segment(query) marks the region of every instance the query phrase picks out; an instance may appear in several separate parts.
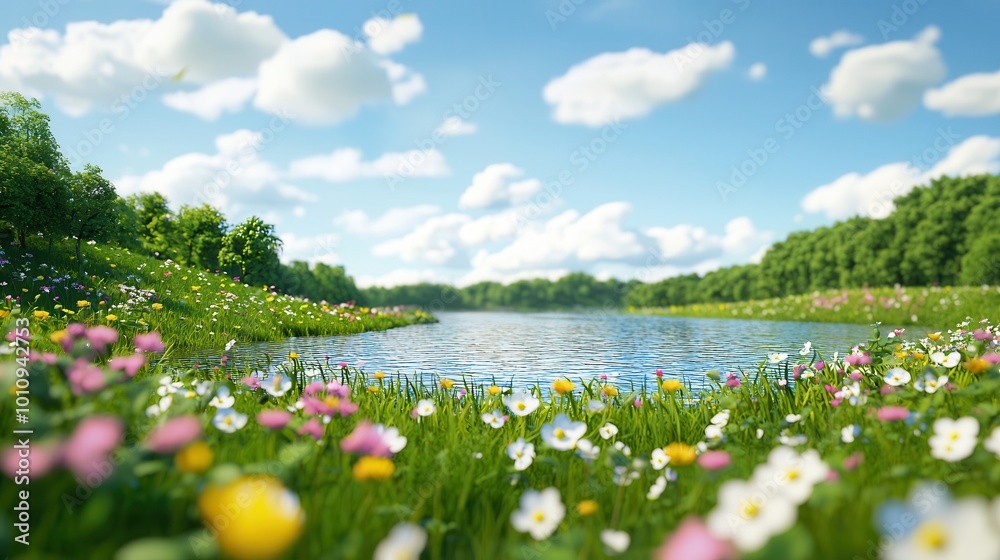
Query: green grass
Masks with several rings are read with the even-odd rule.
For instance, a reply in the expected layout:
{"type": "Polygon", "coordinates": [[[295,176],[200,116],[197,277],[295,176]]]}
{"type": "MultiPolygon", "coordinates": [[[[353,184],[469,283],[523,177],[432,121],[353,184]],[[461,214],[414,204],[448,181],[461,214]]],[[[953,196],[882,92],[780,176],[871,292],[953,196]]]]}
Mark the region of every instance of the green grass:
{"type": "Polygon", "coordinates": [[[137,255],[120,248],[85,244],[83,254],[83,274],[80,278],[71,243],[57,242],[51,254],[44,248],[21,252],[13,249],[0,253],[0,276],[4,281],[0,288],[0,309],[8,313],[19,305],[27,315],[37,311],[49,313],[47,322],[61,328],[71,321],[93,324],[111,324],[127,335],[157,330],[173,349],[222,348],[229,340],[246,341],[278,340],[292,336],[338,335],[385,329],[435,320],[422,312],[411,312],[396,308],[369,309],[349,306],[338,302],[311,302],[279,294],[263,286],[251,286],[227,277],[137,255]]]}
{"type": "Polygon", "coordinates": [[[844,289],[819,291],[808,294],[763,300],[729,303],[708,303],[648,309],[630,308],[630,312],[691,317],[752,319],[870,324],[876,321],[895,326],[920,325],[943,329],[972,317],[989,317],[993,319],[1000,317],[1000,287],[910,287],[859,289],[844,289]]]}
{"type": "MultiPolygon", "coordinates": [[[[30,367],[34,443],[66,437],[83,418],[102,413],[122,420],[126,437],[115,456],[113,474],[82,491],[71,473],[63,468],[31,479],[32,547],[3,551],[27,558],[216,558],[215,540],[199,516],[199,495],[214,508],[234,507],[219,535],[242,531],[241,542],[271,542],[284,533],[268,514],[253,505],[223,500],[205,489],[248,473],[269,473],[298,497],[305,515],[305,529],[286,555],[290,558],[371,558],[376,546],[398,522],[414,522],[429,534],[423,558],[602,558],[606,553],[598,535],[609,527],[629,533],[632,542],[624,558],[647,558],[688,515],[702,518],[715,508],[721,485],[749,478],[785,437],[804,436],[796,450],[815,449],[836,476],[815,485],[807,501],[798,507],[793,527],[774,536],[768,547],[745,558],[865,558],[879,538],[871,519],[885,500],[904,497],[920,480],[942,481],[954,495],[994,497],[1000,487],[1000,460],[981,443],[998,426],[1000,377],[996,365],[974,374],[963,365],[947,370],[928,361],[931,352],[963,347],[961,361],[978,371],[971,357],[993,351],[994,343],[972,340],[973,324],[944,335],[936,342],[916,335],[870,341],[865,348],[874,363],[852,367],[815,352],[740,375],[740,387],[727,387],[725,374],[708,389],[630,393],[595,380],[562,397],[541,386],[533,390],[544,401],[537,411],[493,429],[481,419],[482,413],[504,408],[500,395],[460,382],[430,386],[402,377],[346,369],[322,370],[313,381],[346,383],[358,411],[348,417],[332,417],[318,443],[297,431],[311,416],[298,409],[288,427],[271,432],[254,421],[259,411],[293,406],[317,366],[290,359],[277,369],[297,382],[279,398],[232,382],[249,372],[228,369],[172,370],[164,363],[89,395],[75,395],[67,390],[66,371],[74,367],[68,358],[51,367],[37,362],[30,367]],[[714,472],[698,465],[668,465],[678,476],[656,500],[646,494],[659,474],[647,465],[653,451],[673,442],[702,443],[713,416],[724,410],[732,411],[721,440],[706,445],[730,453],[733,465],[714,472]],[[364,419],[398,428],[409,442],[392,460],[395,472],[385,481],[357,482],[351,472],[360,459],[340,450],[340,443],[364,419]],[[212,468],[203,473],[182,472],[172,455],[157,455],[142,447],[147,434],[170,417],[193,415],[203,426],[202,440],[213,452],[212,468]],[[513,529],[510,518],[526,490],[557,488],[567,514],[550,538],[538,541],[513,529]],[[981,428],[973,454],[953,463],[931,456],[929,441],[935,418],[973,417],[981,428]],[[541,428],[560,413],[587,424],[584,436],[602,449],[593,461],[544,445],[541,428]],[[926,370],[949,375],[952,386],[931,394],[917,390],[912,382],[885,396],[883,375],[889,367],[904,367],[916,378],[926,370]],[[245,427],[230,434],[213,427],[210,400],[220,386],[235,392],[235,410],[250,417],[245,427]],[[837,368],[858,373],[867,402],[834,406],[825,384],[839,388],[850,383],[837,368]],[[506,454],[507,444],[521,436],[536,446],[537,457],[528,469],[517,473],[506,454]],[[148,418],[145,409],[160,399],[156,392],[164,375],[181,384],[170,408],[159,417],[148,418]],[[874,411],[886,405],[904,406],[915,414],[913,422],[879,422],[874,411]],[[795,364],[812,364],[825,357],[828,365],[812,377],[789,382],[795,364]],[[411,415],[420,398],[433,400],[437,411],[418,420],[411,415]],[[615,466],[634,470],[636,477],[627,487],[615,483],[615,466]],[[597,501],[597,512],[585,517],[576,510],[582,500],[597,501]],[[840,431],[851,424],[860,427],[855,441],[845,444],[840,431]],[[618,426],[619,434],[606,441],[597,431],[608,422],[618,426]],[[864,456],[858,468],[845,468],[846,458],[864,456]],[[212,390],[200,396],[192,389],[207,380],[212,390]],[[618,441],[630,447],[631,458],[613,446],[618,441]],[[590,412],[594,401],[606,404],[602,411],[590,412]]],[[[2,526],[10,533],[14,485],[5,483],[0,491],[2,526]]],[[[7,434],[14,428],[10,398],[3,400],[0,426],[7,434]]],[[[13,384],[15,363],[0,362],[4,392],[13,384]]],[[[984,539],[990,535],[954,534],[954,539],[984,539]]],[[[30,328],[44,335],[48,325],[32,323],[30,328]]],[[[87,352],[77,345],[74,356],[87,352]]]]}

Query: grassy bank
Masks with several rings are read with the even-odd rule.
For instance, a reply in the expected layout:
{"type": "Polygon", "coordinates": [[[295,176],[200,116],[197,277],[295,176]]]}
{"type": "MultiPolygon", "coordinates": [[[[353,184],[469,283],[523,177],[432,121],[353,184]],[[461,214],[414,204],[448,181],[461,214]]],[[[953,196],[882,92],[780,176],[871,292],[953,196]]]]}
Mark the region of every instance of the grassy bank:
{"type": "MultiPolygon", "coordinates": [[[[348,558],[527,558],[645,558],[690,559],[692,547],[710,558],[917,558],[994,558],[1000,552],[998,502],[986,509],[1000,485],[1000,391],[994,326],[973,323],[943,334],[905,333],[822,354],[809,347],[792,356],[775,355],[747,374],[709,372],[713,388],[695,393],[678,380],[656,378],[655,392],[631,393],[596,379],[583,387],[564,380],[523,395],[502,387],[474,387],[443,380],[432,387],[391,375],[303,363],[293,354],[271,374],[234,371],[223,361],[217,369],[175,370],[160,362],[154,369],[141,365],[160,349],[155,339],[133,341],[142,352],[112,359],[93,342],[110,339],[108,330],[70,328],[53,356],[26,349],[32,435],[30,498],[32,547],[1,552],[28,558],[348,558]],[[889,538],[872,523],[878,512],[889,538]],[[918,491],[916,504],[896,503],[918,491]],[[903,518],[908,509],[921,508],[918,517],[903,518]]],[[[11,531],[17,485],[4,483],[0,495],[2,526],[11,531]]],[[[8,358],[0,370],[3,390],[14,395],[17,364],[8,358]]],[[[9,435],[16,426],[10,398],[3,400],[0,427],[9,435]]],[[[48,335],[48,326],[29,317],[20,323],[37,338],[48,335]]],[[[1,463],[10,477],[16,451],[7,438],[1,463]]],[[[4,329],[13,329],[19,316],[10,315],[4,329]]]]}
{"type": "Polygon", "coordinates": [[[292,336],[337,335],[384,329],[434,320],[423,312],[410,312],[397,308],[362,308],[336,302],[312,302],[279,294],[268,287],[248,285],[231,278],[137,255],[120,248],[86,244],[83,251],[82,276],[70,242],[57,242],[50,253],[45,247],[22,253],[13,248],[0,253],[0,310],[7,314],[16,307],[47,322],[48,330],[57,330],[72,321],[90,325],[101,324],[114,326],[128,336],[153,330],[160,332],[171,348],[222,348],[229,340],[246,341],[276,340],[292,336]]]}
{"type": "Polygon", "coordinates": [[[1000,287],[946,287],[851,289],[818,291],[803,295],[772,299],[731,303],[710,303],[662,308],[630,308],[629,312],[690,317],[758,319],[785,321],[807,321],[869,324],[879,320],[888,325],[929,325],[942,329],[963,321],[968,317],[981,317],[1000,318],[1000,287]]]}

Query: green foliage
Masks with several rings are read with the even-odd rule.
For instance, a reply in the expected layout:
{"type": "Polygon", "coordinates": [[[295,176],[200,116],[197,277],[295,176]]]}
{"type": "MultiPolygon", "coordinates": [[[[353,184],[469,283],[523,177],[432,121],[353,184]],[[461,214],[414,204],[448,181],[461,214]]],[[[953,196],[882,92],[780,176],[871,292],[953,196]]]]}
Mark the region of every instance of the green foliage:
{"type": "Polygon", "coordinates": [[[80,266],[79,270],[82,277],[81,243],[85,240],[105,241],[113,232],[118,222],[114,213],[110,211],[119,199],[114,187],[108,180],[103,177],[101,168],[87,164],[83,172],[74,173],[69,183],[69,198],[67,202],[67,211],[66,220],[63,225],[67,234],[75,240],[75,253],[80,266]]]}
{"type": "Polygon", "coordinates": [[[159,193],[140,193],[129,196],[127,200],[138,218],[138,227],[144,250],[149,254],[161,259],[176,258],[176,217],[170,209],[166,198],[159,193]]]}
{"type": "Polygon", "coordinates": [[[219,269],[219,253],[222,247],[222,241],[226,234],[228,227],[225,217],[220,211],[207,204],[198,207],[182,206],[176,217],[176,230],[180,248],[179,261],[183,264],[202,269],[215,270],[219,269]]]}
{"type": "Polygon", "coordinates": [[[353,278],[347,275],[343,266],[330,266],[323,263],[318,263],[311,268],[307,263],[300,261],[295,261],[287,266],[283,266],[277,288],[286,293],[294,294],[318,301],[325,301],[334,303],[359,301],[360,293],[354,282],[353,278]]]}
{"type": "Polygon", "coordinates": [[[986,284],[993,285],[1000,284],[1000,233],[991,232],[983,234],[972,241],[969,250],[962,259],[961,270],[961,282],[969,286],[986,284]]]}
{"type": "Polygon", "coordinates": [[[273,225],[267,224],[256,216],[252,216],[239,224],[223,238],[219,255],[219,264],[232,274],[238,276],[248,283],[271,284],[279,280],[280,270],[279,252],[282,246],[282,241],[275,233],[273,225]]]}

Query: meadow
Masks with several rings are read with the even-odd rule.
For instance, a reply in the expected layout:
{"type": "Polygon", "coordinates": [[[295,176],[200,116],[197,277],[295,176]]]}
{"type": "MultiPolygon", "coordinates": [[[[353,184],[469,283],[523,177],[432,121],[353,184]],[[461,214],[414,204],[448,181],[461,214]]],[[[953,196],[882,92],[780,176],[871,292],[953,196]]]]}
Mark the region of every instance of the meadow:
{"type": "Polygon", "coordinates": [[[804,344],[800,353],[763,356],[756,371],[705,372],[711,389],[695,392],[682,381],[649,371],[655,391],[635,393],[598,378],[579,386],[565,378],[527,392],[444,379],[428,385],[399,375],[305,362],[292,353],[267,371],[238,371],[221,362],[194,369],[171,368],[160,334],[120,333],[102,321],[62,326],[15,307],[3,320],[10,344],[0,370],[4,433],[17,428],[13,406],[18,395],[30,400],[30,453],[5,444],[0,466],[15,482],[0,489],[2,526],[17,538],[16,506],[26,501],[30,558],[114,558],[118,560],[204,558],[652,558],[669,559],[780,558],[996,558],[1000,553],[1000,443],[996,325],[965,322],[946,332],[895,331],[834,353],[804,344]],[[51,353],[37,349],[41,340],[59,349],[51,353]],[[30,484],[16,481],[30,471],[30,484]]]}
{"type": "Polygon", "coordinates": [[[629,308],[629,312],[692,317],[776,320],[870,324],[877,321],[889,325],[902,326],[919,325],[946,328],[964,321],[969,317],[995,317],[1000,315],[1000,287],[983,285],[970,287],[957,286],[858,288],[815,291],[807,294],[731,303],[706,303],[656,308],[629,308]]]}

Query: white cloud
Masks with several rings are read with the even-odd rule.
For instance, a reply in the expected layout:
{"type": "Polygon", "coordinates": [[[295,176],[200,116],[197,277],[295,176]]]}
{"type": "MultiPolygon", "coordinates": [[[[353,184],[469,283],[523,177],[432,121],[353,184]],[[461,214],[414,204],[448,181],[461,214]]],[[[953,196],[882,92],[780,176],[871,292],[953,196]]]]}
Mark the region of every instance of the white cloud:
{"type": "Polygon", "coordinates": [[[437,128],[435,132],[440,135],[450,137],[473,134],[478,130],[476,124],[463,121],[459,116],[453,116],[444,120],[441,125],[437,128]]]}
{"type": "Polygon", "coordinates": [[[1000,139],[986,136],[974,136],[950,148],[944,158],[925,173],[908,162],[897,162],[884,165],[866,174],[850,173],[842,176],[830,183],[819,187],[808,193],[802,202],[803,210],[810,213],[824,213],[829,219],[842,219],[859,214],[880,218],[888,216],[894,208],[892,199],[906,194],[914,188],[942,176],[962,176],[971,174],[1000,172],[1000,139]]]}
{"type": "Polygon", "coordinates": [[[945,84],[938,88],[927,91],[924,95],[924,105],[929,109],[943,112],[946,116],[986,116],[1000,113],[1000,71],[992,73],[976,73],[967,75],[945,84]]]}
{"type": "Polygon", "coordinates": [[[281,261],[287,264],[293,261],[303,261],[313,265],[317,263],[332,265],[340,264],[340,257],[336,251],[341,239],[335,234],[325,234],[310,236],[301,236],[290,233],[280,235],[283,242],[283,246],[281,254],[281,261]]]}
{"type": "Polygon", "coordinates": [[[841,48],[861,45],[865,41],[861,35],[852,33],[846,30],[839,30],[828,36],[817,37],[811,41],[809,47],[810,53],[817,57],[825,57],[833,51],[841,48]]]}
{"type": "Polygon", "coordinates": [[[733,260],[747,257],[772,238],[771,233],[759,231],[748,217],[738,217],[727,223],[723,235],[711,234],[705,227],[686,224],[681,224],[670,227],[654,227],[647,229],[645,233],[654,240],[659,251],[660,261],[675,267],[693,266],[711,259],[733,260]]]}
{"type": "Polygon", "coordinates": [[[946,74],[946,68],[941,55],[934,45],[941,33],[935,26],[929,26],[911,41],[896,41],[848,51],[833,70],[824,89],[837,115],[847,117],[855,116],[865,120],[888,121],[900,118],[918,105],[925,90],[943,80],[946,74]]]}
{"type": "Polygon", "coordinates": [[[436,270],[430,269],[397,269],[385,274],[379,275],[369,275],[359,276],[355,278],[355,282],[358,287],[365,288],[376,286],[385,287],[391,287],[403,285],[410,285],[423,283],[446,284],[451,284],[452,279],[436,270]]]}
{"type": "Polygon", "coordinates": [[[519,230],[519,225],[524,224],[522,209],[512,209],[500,213],[486,215],[465,224],[461,227],[458,233],[460,241],[467,246],[472,246],[495,242],[516,236],[519,230]]]}
{"type": "Polygon", "coordinates": [[[243,110],[246,104],[253,96],[257,88],[256,78],[228,78],[208,84],[197,90],[189,92],[177,92],[164,95],[162,101],[168,106],[179,111],[191,113],[206,121],[213,121],[217,119],[224,113],[237,113],[243,110]]]}
{"type": "Polygon", "coordinates": [[[463,287],[482,282],[498,282],[502,284],[507,285],[523,280],[544,279],[551,281],[555,281],[571,273],[571,270],[563,268],[557,268],[555,269],[546,269],[524,270],[509,272],[490,271],[481,269],[475,269],[459,278],[455,281],[455,285],[459,287],[463,287]]]}
{"type": "Polygon", "coordinates": [[[429,218],[441,214],[441,209],[437,206],[426,203],[412,207],[398,208],[392,208],[373,220],[364,210],[346,210],[334,219],[334,224],[351,233],[378,236],[383,236],[395,234],[411,229],[429,218]]]}
{"type": "Polygon", "coordinates": [[[401,51],[407,44],[415,42],[421,38],[423,27],[418,17],[414,14],[401,14],[390,20],[379,17],[373,18],[365,22],[361,28],[368,38],[368,46],[373,52],[383,55],[401,51]]]}
{"type": "Polygon", "coordinates": [[[768,70],[767,65],[761,62],[757,62],[750,66],[747,73],[748,77],[752,80],[757,81],[762,80],[766,75],[768,70]]]}
{"type": "Polygon", "coordinates": [[[564,75],[554,79],[545,86],[543,93],[545,101],[555,106],[554,119],[563,124],[577,123],[595,127],[604,125],[611,121],[645,116],[658,105],[677,101],[693,93],[710,73],[726,69],[734,57],[735,49],[729,41],[715,46],[693,43],[679,49],[660,54],[644,48],[633,48],[624,52],[603,53],[574,66],[564,75]]]}
{"type": "Polygon", "coordinates": [[[510,163],[491,164],[482,171],[474,175],[471,185],[466,188],[459,200],[459,206],[463,208],[485,208],[499,205],[504,203],[515,204],[526,201],[541,190],[541,182],[536,179],[529,179],[518,181],[511,181],[523,175],[523,171],[510,163]]]}
{"type": "Polygon", "coordinates": [[[375,246],[372,251],[375,256],[384,257],[397,257],[406,262],[422,261],[442,266],[457,256],[459,249],[457,241],[461,227],[471,221],[470,217],[463,214],[453,213],[430,218],[402,237],[383,242],[375,246]]]}
{"type": "Polygon", "coordinates": [[[290,176],[298,178],[319,178],[331,182],[343,182],[367,178],[383,178],[393,176],[416,177],[436,177],[447,176],[450,172],[442,153],[433,148],[426,151],[416,149],[405,152],[393,152],[385,153],[375,160],[365,161],[362,152],[353,148],[340,148],[330,154],[311,156],[293,161],[290,166],[290,176]]]}

